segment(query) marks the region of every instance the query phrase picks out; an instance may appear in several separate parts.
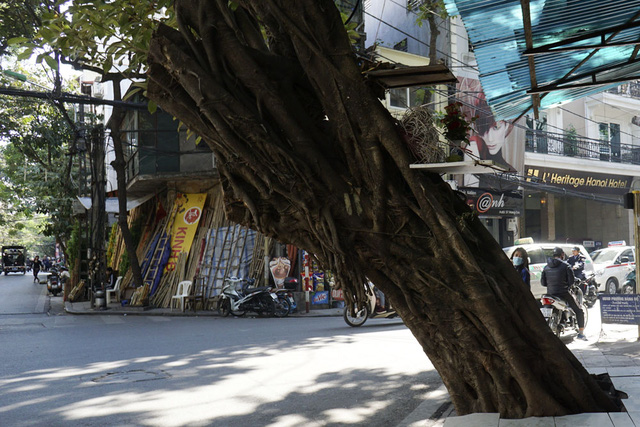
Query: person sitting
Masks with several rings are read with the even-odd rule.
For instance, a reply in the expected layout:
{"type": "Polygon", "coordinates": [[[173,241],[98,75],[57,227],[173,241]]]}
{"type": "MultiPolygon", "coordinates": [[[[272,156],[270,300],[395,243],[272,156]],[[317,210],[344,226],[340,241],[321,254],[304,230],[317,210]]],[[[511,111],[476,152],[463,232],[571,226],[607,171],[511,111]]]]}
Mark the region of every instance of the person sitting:
{"type": "Polygon", "coordinates": [[[579,331],[577,338],[583,340],[588,340],[584,334],[584,312],[577,304],[574,298],[570,293],[569,290],[574,281],[574,276],[571,268],[564,260],[565,254],[562,248],[556,247],[553,252],[553,258],[549,258],[542,272],[541,279],[541,285],[547,287],[548,293],[561,299],[566,302],[576,315],[579,331]]]}
{"type": "Polygon", "coordinates": [[[572,250],[572,256],[568,258],[567,262],[572,268],[572,270],[576,279],[585,280],[584,270],[586,258],[585,256],[581,254],[579,246],[575,246],[572,250]]]}
{"type": "Polygon", "coordinates": [[[106,278],[105,289],[112,289],[116,286],[115,285],[117,279],[116,275],[113,270],[111,266],[106,269],[106,278]]]}

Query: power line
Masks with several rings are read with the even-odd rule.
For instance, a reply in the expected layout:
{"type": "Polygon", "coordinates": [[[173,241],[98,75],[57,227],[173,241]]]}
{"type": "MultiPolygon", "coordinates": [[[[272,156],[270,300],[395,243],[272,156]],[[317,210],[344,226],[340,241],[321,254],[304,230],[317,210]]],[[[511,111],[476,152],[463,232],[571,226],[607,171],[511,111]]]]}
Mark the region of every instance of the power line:
{"type": "MultiPolygon", "coordinates": [[[[417,38],[406,32],[376,16],[368,12],[364,11],[365,14],[373,18],[406,36],[411,39],[416,41],[419,43],[429,47],[427,43],[417,38]]],[[[459,62],[463,66],[479,72],[477,68],[465,63],[462,61],[454,57],[449,54],[436,49],[436,52],[440,53],[441,55],[450,59],[453,61],[459,62]]]]}

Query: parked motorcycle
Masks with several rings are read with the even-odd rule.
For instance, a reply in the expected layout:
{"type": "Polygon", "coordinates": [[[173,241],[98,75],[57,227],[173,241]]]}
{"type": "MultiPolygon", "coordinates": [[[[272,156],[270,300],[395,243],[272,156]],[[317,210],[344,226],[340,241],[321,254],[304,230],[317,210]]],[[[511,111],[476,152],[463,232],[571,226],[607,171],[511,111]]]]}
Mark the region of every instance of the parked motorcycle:
{"type": "MultiPolygon", "coordinates": [[[[549,327],[558,337],[563,333],[573,328],[578,333],[577,317],[575,313],[565,301],[553,295],[543,295],[540,301],[542,306],[540,309],[549,327]]],[[[586,327],[588,316],[588,311],[585,304],[582,291],[578,285],[574,283],[570,288],[569,292],[576,301],[577,305],[583,310],[584,316],[584,322],[586,327]]]]}
{"type": "Polygon", "coordinates": [[[293,293],[297,288],[298,284],[298,280],[294,277],[287,277],[284,281],[284,288],[274,290],[280,300],[285,300],[289,305],[289,314],[297,312],[297,305],[293,293]]]}
{"type": "Polygon", "coordinates": [[[47,290],[54,296],[55,296],[62,291],[62,283],[59,275],[58,268],[52,267],[48,276],[47,277],[47,290]]]}
{"type": "Polygon", "coordinates": [[[594,305],[598,298],[597,291],[598,285],[595,279],[595,275],[591,273],[591,275],[582,280],[578,280],[578,285],[583,293],[584,299],[584,303],[588,309],[594,305]]]}
{"type": "Polygon", "coordinates": [[[344,320],[349,326],[356,327],[362,326],[369,318],[393,318],[398,317],[397,312],[392,308],[387,299],[384,304],[376,304],[377,299],[375,286],[370,282],[365,285],[367,289],[367,300],[364,307],[355,307],[345,306],[343,316],[344,320]]]}
{"type": "Polygon", "coordinates": [[[266,315],[278,317],[284,317],[288,316],[290,308],[288,301],[279,299],[273,288],[269,287],[253,287],[255,280],[251,279],[232,278],[226,278],[218,304],[218,310],[221,316],[225,317],[232,313],[235,316],[243,316],[247,311],[256,313],[259,315],[266,315]]]}

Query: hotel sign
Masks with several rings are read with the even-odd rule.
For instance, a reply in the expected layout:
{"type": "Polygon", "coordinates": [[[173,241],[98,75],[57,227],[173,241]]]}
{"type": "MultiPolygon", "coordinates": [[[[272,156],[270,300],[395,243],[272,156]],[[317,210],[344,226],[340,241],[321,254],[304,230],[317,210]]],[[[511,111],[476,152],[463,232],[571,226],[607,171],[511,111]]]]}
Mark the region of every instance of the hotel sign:
{"type": "Polygon", "coordinates": [[[596,173],[587,171],[576,171],[529,166],[525,166],[525,172],[527,181],[536,182],[582,192],[589,193],[622,195],[628,193],[632,181],[632,177],[628,176],[596,173]]]}

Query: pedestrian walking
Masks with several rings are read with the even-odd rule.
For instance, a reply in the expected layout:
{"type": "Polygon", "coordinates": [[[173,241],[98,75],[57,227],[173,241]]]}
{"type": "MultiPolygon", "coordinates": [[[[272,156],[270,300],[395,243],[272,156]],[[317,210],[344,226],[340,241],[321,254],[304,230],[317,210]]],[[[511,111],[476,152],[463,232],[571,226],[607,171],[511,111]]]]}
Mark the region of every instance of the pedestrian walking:
{"type": "Polygon", "coordinates": [[[35,283],[39,283],[38,274],[40,270],[42,267],[42,263],[39,258],[40,257],[36,255],[33,260],[33,266],[32,264],[34,280],[35,283]]]}

